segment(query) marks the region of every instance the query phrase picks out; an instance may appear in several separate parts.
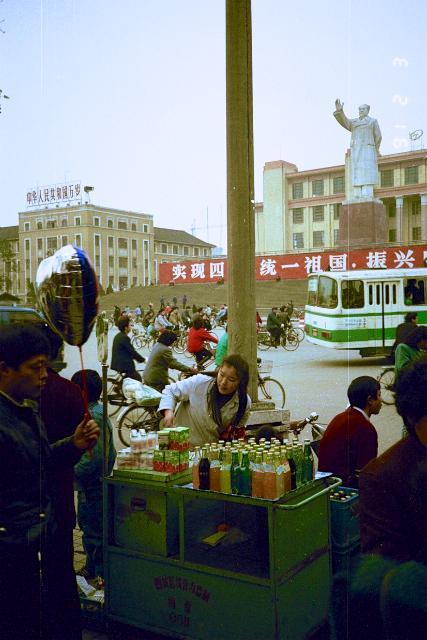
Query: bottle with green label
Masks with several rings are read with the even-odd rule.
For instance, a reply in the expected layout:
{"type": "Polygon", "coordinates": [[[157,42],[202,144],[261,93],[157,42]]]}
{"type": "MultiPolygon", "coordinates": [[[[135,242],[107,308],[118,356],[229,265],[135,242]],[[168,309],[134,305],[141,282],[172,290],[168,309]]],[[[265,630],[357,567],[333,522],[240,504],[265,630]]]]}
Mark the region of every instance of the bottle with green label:
{"type": "Polygon", "coordinates": [[[286,447],[286,449],[287,457],[290,468],[291,474],[291,490],[292,490],[296,489],[297,485],[296,478],[296,462],[294,458],[294,450],[292,445],[291,444],[286,447]]]}
{"type": "Polygon", "coordinates": [[[251,495],[251,473],[249,456],[249,452],[244,448],[242,451],[242,458],[240,467],[239,486],[239,494],[248,496],[251,495]]]}
{"type": "Polygon", "coordinates": [[[314,478],[314,458],[310,444],[310,440],[305,438],[304,443],[303,456],[304,482],[311,482],[314,478]]]}
{"type": "Polygon", "coordinates": [[[239,494],[239,482],[240,472],[239,457],[239,453],[237,448],[233,449],[232,450],[231,467],[230,471],[231,481],[231,494],[239,494]]]}

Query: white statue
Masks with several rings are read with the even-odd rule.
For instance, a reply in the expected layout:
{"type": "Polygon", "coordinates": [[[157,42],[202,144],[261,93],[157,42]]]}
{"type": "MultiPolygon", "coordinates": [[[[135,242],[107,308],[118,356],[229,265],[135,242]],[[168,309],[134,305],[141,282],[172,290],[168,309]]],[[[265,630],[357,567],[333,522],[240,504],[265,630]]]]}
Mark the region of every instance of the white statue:
{"type": "Polygon", "coordinates": [[[354,119],[348,119],[344,113],[343,108],[344,104],[338,98],[335,102],[336,111],[333,114],[339,124],[351,132],[351,182],[353,189],[353,197],[357,199],[363,199],[370,200],[374,198],[374,185],[378,184],[378,166],[377,159],[380,154],[379,149],[381,141],[381,132],[377,120],[368,116],[370,106],[366,104],[359,106],[359,117],[354,119]]]}

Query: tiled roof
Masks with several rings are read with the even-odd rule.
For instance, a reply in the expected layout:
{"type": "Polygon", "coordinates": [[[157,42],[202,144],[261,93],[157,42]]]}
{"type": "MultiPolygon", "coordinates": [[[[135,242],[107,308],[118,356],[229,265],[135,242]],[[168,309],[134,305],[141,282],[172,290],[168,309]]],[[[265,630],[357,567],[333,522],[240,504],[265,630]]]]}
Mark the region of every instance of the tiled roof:
{"type": "Polygon", "coordinates": [[[184,231],[180,230],[154,227],[154,240],[157,242],[174,242],[183,244],[194,245],[205,247],[214,247],[215,245],[206,242],[184,231]]]}
{"type": "Polygon", "coordinates": [[[0,240],[17,240],[19,236],[19,228],[18,224],[13,226],[4,227],[0,227],[0,240]]]}

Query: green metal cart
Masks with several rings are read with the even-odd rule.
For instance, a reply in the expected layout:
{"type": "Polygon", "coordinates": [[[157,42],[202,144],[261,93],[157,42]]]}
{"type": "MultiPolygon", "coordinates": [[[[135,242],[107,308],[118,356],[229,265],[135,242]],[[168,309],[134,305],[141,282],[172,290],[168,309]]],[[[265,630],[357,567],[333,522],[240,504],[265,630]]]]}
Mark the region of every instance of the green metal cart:
{"type": "Polygon", "coordinates": [[[112,477],[106,479],[105,504],[106,613],[108,618],[177,638],[200,640],[274,640],[303,640],[327,619],[331,581],[329,515],[329,490],[341,483],[337,478],[321,478],[275,501],[203,491],[194,491],[190,485],[173,486],[169,484],[112,477]],[[219,526],[227,531],[218,545],[210,546],[205,540],[217,531],[219,526]]]}

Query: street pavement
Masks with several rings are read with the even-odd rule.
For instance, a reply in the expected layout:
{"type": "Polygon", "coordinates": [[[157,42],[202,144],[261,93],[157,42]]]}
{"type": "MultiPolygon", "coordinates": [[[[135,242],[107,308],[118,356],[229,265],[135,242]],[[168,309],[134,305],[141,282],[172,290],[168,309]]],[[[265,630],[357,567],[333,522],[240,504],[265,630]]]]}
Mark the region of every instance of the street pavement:
{"type": "MultiPolygon", "coordinates": [[[[346,391],[351,380],[362,375],[378,376],[384,363],[384,358],[361,358],[357,351],[340,351],[321,347],[310,343],[305,339],[296,351],[289,352],[280,347],[257,353],[263,360],[272,361],[273,369],[270,375],[280,381],[286,390],[286,408],[290,410],[292,420],[301,419],[313,411],[319,413],[319,422],[326,424],[338,413],[344,410],[347,404],[346,391]]],[[[402,422],[396,411],[394,406],[383,405],[380,414],[371,418],[377,429],[379,438],[379,452],[381,453],[400,438],[402,422]]],[[[98,360],[96,340],[94,332],[83,348],[83,360],[85,368],[96,369],[101,375],[101,366],[98,360]]],[[[78,348],[66,345],[65,352],[66,368],[60,373],[67,378],[81,368],[78,348]]],[[[111,347],[113,338],[117,330],[114,328],[109,330],[109,361],[111,357],[111,347]]],[[[192,361],[183,355],[176,355],[177,359],[191,365],[192,361]]],[[[141,350],[144,356],[148,355],[148,350],[141,350]]],[[[222,330],[215,330],[219,335],[222,330]]],[[[120,444],[116,442],[117,447],[121,448],[120,444]]]]}

